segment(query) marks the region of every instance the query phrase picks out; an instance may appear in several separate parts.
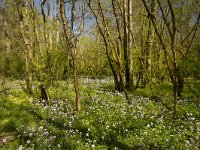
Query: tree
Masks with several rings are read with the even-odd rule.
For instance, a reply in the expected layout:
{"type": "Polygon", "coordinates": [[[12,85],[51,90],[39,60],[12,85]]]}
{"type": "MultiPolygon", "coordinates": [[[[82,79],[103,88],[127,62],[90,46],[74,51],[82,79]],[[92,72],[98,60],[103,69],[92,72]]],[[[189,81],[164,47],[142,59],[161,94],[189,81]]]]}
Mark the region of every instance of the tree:
{"type": "Polygon", "coordinates": [[[9,76],[10,66],[10,62],[8,53],[9,55],[11,48],[10,42],[8,29],[9,27],[7,20],[8,20],[7,15],[7,13],[6,8],[8,3],[6,2],[3,3],[2,12],[2,21],[1,30],[3,31],[5,38],[4,42],[5,44],[5,58],[4,69],[3,73],[4,71],[4,77],[8,77],[9,76]]]}
{"type": "Polygon", "coordinates": [[[25,1],[25,7],[21,4],[23,3],[19,1],[17,4],[17,8],[19,15],[19,20],[20,32],[22,36],[23,42],[24,40],[25,47],[24,51],[25,55],[25,73],[26,79],[27,93],[32,94],[32,67],[33,61],[32,63],[33,59],[31,53],[32,49],[31,48],[31,44],[27,37],[25,29],[25,25],[29,24],[28,23],[27,20],[24,19],[28,12],[27,7],[27,1],[25,1]]]}
{"type": "Polygon", "coordinates": [[[70,4],[70,2],[67,2],[68,8],[70,8],[70,10],[68,13],[69,16],[65,16],[67,15],[66,12],[65,4],[64,0],[60,0],[60,13],[63,25],[63,29],[65,37],[67,43],[66,48],[66,52],[68,53],[72,60],[73,67],[73,71],[74,85],[76,97],[76,107],[77,113],[79,113],[81,108],[80,99],[80,90],[79,86],[78,75],[77,60],[76,51],[78,39],[80,36],[83,30],[84,20],[84,0],[78,1],[72,0],[70,4]],[[79,7],[81,9],[78,11],[79,7]],[[79,11],[78,12],[78,13],[75,12],[79,11]],[[69,18],[70,16],[70,20],[69,18]]]}
{"type": "MultiPolygon", "coordinates": [[[[180,5],[170,0],[166,0],[168,1],[166,3],[161,1],[162,0],[157,0],[157,4],[159,8],[159,13],[161,14],[161,18],[156,18],[156,17],[148,5],[148,3],[144,0],[142,0],[143,3],[149,16],[156,34],[158,38],[164,52],[165,62],[167,66],[169,76],[173,85],[174,103],[174,112],[173,114],[175,119],[177,116],[177,112],[178,100],[180,99],[183,88],[183,78],[180,66],[180,60],[185,57],[187,52],[190,48],[190,46],[193,42],[193,38],[189,41],[189,45],[186,49],[182,50],[178,49],[179,45],[179,41],[178,40],[180,36],[181,30],[177,29],[180,27],[177,24],[178,20],[179,22],[177,14],[175,14],[175,5],[181,6],[180,5]],[[160,30],[157,21],[160,19],[162,19],[164,23],[166,29],[166,33],[164,37],[163,35],[163,31],[160,30]]],[[[196,19],[196,23],[194,23],[191,32],[189,32],[181,42],[182,43],[192,35],[190,34],[196,35],[196,30],[194,30],[199,23],[200,17],[200,10],[196,19]]]]}
{"type": "Polygon", "coordinates": [[[99,0],[97,1],[88,1],[88,5],[90,9],[96,20],[97,26],[101,35],[103,39],[106,51],[106,54],[109,64],[111,70],[114,78],[115,84],[115,89],[119,91],[133,91],[133,65],[132,61],[133,53],[133,46],[134,42],[133,38],[133,34],[132,13],[132,1],[128,0],[121,1],[113,0],[110,2],[104,2],[99,0]],[[98,3],[98,5],[94,4],[98,3]]]}

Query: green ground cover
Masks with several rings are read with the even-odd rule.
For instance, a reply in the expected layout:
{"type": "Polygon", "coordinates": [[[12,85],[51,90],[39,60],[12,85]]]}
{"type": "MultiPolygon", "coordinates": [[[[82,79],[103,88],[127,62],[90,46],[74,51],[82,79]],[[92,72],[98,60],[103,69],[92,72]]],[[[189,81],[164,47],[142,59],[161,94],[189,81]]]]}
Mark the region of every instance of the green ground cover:
{"type": "Polygon", "coordinates": [[[183,94],[185,96],[179,102],[179,118],[175,120],[172,116],[172,111],[169,109],[173,107],[173,100],[171,90],[171,85],[167,83],[160,85],[153,86],[152,89],[137,89],[135,93],[130,93],[131,103],[129,106],[126,100],[124,94],[113,91],[113,84],[111,79],[98,79],[94,80],[87,78],[81,78],[81,98],[82,110],[78,116],[75,112],[75,106],[73,89],[73,85],[62,81],[54,84],[47,89],[52,106],[43,106],[39,101],[39,91],[36,90],[32,97],[27,95],[23,90],[23,81],[14,81],[10,83],[14,85],[10,90],[0,94],[0,149],[56,149],[54,150],[63,149],[78,149],[82,150],[87,149],[113,149],[117,150],[122,149],[185,149],[197,150],[200,149],[200,117],[199,106],[196,102],[195,98],[186,87],[183,94]],[[152,99],[152,95],[161,98],[162,102],[156,101],[152,99]]]}

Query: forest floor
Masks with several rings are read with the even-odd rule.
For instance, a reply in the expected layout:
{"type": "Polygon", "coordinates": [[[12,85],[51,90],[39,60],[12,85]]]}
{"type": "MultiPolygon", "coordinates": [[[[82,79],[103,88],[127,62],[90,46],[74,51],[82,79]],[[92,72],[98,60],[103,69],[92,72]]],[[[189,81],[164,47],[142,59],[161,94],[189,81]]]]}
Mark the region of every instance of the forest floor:
{"type": "Polygon", "coordinates": [[[138,89],[134,94],[130,94],[131,104],[129,105],[123,93],[114,91],[114,84],[110,78],[93,80],[88,78],[80,78],[81,94],[81,102],[82,108],[79,116],[75,112],[75,107],[73,85],[71,82],[67,83],[63,81],[57,82],[48,87],[47,91],[50,99],[50,106],[43,106],[39,101],[39,92],[37,89],[37,83],[35,83],[33,96],[28,95],[23,91],[24,81],[10,81],[7,83],[10,89],[0,93],[0,149],[34,149],[38,150],[45,149],[62,149],[73,150],[77,149],[81,150],[88,149],[112,149],[116,150],[147,149],[187,149],[196,150],[200,149],[200,115],[199,106],[192,95],[186,89],[183,93],[183,97],[178,104],[178,119],[173,119],[172,114],[173,102],[171,86],[169,83],[158,85],[152,90],[148,89],[138,89]],[[159,101],[152,99],[152,95],[160,98],[159,101]]]}

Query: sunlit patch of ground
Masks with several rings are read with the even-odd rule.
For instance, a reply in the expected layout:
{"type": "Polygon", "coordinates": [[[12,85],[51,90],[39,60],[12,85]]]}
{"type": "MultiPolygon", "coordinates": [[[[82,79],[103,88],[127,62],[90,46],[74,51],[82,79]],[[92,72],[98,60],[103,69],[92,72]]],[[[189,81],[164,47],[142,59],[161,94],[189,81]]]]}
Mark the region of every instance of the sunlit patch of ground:
{"type": "MultiPolygon", "coordinates": [[[[22,91],[23,82],[19,81],[15,81],[16,87],[13,87],[12,90],[5,94],[1,94],[0,105],[0,129],[1,135],[0,146],[5,149],[23,149],[78,149],[82,150],[87,149],[170,149],[199,149],[200,131],[200,117],[198,107],[194,104],[182,99],[179,103],[179,113],[180,119],[172,120],[172,112],[165,107],[162,103],[153,101],[146,96],[139,96],[135,94],[131,94],[131,104],[129,105],[123,93],[113,91],[113,82],[111,78],[99,79],[94,80],[87,78],[80,78],[81,92],[81,97],[82,111],[78,116],[75,112],[75,104],[74,99],[73,84],[67,83],[62,81],[55,84],[47,89],[50,100],[50,106],[44,106],[40,103],[37,95],[40,92],[35,92],[35,98],[32,98],[22,91]]],[[[170,107],[172,106],[172,98],[168,97],[163,97],[163,101],[170,107]]]]}

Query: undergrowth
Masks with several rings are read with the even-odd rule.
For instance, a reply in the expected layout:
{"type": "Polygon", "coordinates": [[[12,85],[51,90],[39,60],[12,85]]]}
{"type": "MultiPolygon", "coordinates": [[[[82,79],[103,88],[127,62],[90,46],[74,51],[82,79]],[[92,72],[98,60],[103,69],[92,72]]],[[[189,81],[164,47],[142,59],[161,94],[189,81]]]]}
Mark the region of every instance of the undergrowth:
{"type": "MultiPolygon", "coordinates": [[[[7,93],[0,95],[0,148],[5,149],[70,149],[78,149],[82,150],[87,149],[113,149],[117,150],[122,149],[185,149],[198,150],[200,147],[200,118],[199,109],[192,99],[183,98],[179,102],[179,119],[172,119],[172,112],[168,109],[160,102],[153,101],[150,96],[155,95],[162,98],[162,102],[171,107],[173,102],[172,98],[171,87],[168,83],[157,86],[152,89],[137,89],[131,96],[131,104],[129,105],[123,93],[113,91],[113,84],[111,79],[98,79],[94,80],[87,78],[81,78],[81,98],[82,110],[78,116],[75,112],[75,107],[73,85],[62,81],[58,82],[47,89],[50,100],[50,106],[44,106],[40,103],[36,92],[33,98],[24,93],[20,86],[15,87],[7,93]]],[[[188,95],[186,89],[184,95],[188,95]]]]}

